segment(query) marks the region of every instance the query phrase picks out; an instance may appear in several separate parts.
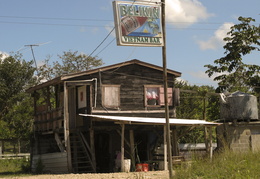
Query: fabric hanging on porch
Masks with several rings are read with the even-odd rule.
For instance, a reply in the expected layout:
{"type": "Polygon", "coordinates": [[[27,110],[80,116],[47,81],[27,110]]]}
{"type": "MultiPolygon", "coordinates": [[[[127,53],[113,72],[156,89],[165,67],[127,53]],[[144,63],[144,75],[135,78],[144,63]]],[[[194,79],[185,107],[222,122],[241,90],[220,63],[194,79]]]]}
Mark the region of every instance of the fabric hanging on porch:
{"type": "MultiPolygon", "coordinates": [[[[165,118],[160,118],[142,117],[134,117],[116,116],[111,116],[99,115],[83,114],[79,114],[80,116],[91,117],[100,119],[116,121],[120,122],[131,123],[147,123],[151,124],[164,125],[166,122],[165,118]]],[[[171,125],[179,125],[183,126],[188,125],[210,125],[208,126],[220,125],[220,123],[208,122],[204,120],[188,119],[178,119],[173,118],[169,119],[171,125]]]]}

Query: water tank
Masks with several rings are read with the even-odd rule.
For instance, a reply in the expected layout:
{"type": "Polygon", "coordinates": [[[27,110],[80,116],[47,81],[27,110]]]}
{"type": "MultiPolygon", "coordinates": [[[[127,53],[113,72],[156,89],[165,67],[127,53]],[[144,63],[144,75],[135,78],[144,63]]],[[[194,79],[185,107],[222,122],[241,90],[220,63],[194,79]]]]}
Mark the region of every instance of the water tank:
{"type": "Polygon", "coordinates": [[[223,94],[221,94],[220,116],[220,118],[225,120],[227,121],[231,121],[235,120],[239,121],[258,120],[259,120],[258,115],[257,101],[257,97],[253,95],[237,91],[233,93],[226,96],[223,94]]]}

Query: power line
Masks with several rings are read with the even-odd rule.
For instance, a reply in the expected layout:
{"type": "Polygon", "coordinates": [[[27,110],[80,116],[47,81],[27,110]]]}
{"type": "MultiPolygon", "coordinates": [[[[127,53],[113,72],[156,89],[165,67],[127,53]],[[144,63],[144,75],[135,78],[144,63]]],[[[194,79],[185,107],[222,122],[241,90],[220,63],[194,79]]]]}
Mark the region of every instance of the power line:
{"type": "Polygon", "coordinates": [[[55,20],[70,21],[111,21],[113,20],[99,19],[90,19],[74,18],[64,18],[48,17],[37,17],[21,16],[0,16],[0,18],[11,18],[26,19],[35,19],[50,20],[55,20]]]}
{"type": "MultiPolygon", "coordinates": [[[[58,24],[46,23],[42,23],[26,22],[12,22],[4,21],[0,21],[0,23],[17,24],[21,24],[34,25],[38,25],[55,26],[69,26],[74,27],[72,26],[77,27],[113,27],[115,26],[101,25],[94,25],[78,24],[58,24]]],[[[217,28],[193,28],[177,27],[167,27],[166,29],[183,30],[203,30],[207,31],[205,30],[213,31],[219,29],[217,28]]],[[[229,30],[228,28],[227,30],[229,30]]]]}
{"type": "Polygon", "coordinates": [[[110,45],[111,45],[111,43],[117,38],[113,38],[105,47],[98,52],[95,56],[97,56],[101,53],[110,45]]]}
{"type": "MultiPolygon", "coordinates": [[[[112,22],[115,20],[107,19],[93,19],[75,18],[68,18],[50,17],[42,17],[24,16],[0,16],[0,18],[17,19],[27,19],[44,20],[53,20],[70,21],[89,21],[98,22],[96,21],[103,22],[112,22]]],[[[197,24],[214,25],[219,25],[224,23],[226,22],[202,22],[184,21],[175,21],[167,20],[166,22],[169,24],[197,24]]],[[[252,22],[254,24],[258,24],[260,23],[256,23],[252,22]]]]}
{"type": "Polygon", "coordinates": [[[89,57],[101,46],[110,35],[115,29],[115,26],[102,41],[91,53],[89,56],[89,57]]]}
{"type": "Polygon", "coordinates": [[[28,22],[16,22],[4,21],[0,21],[0,23],[16,24],[22,24],[37,25],[42,25],[57,26],[78,26],[83,27],[81,26],[88,27],[106,27],[103,25],[92,25],[76,24],[59,24],[55,23],[57,24],[48,23],[44,23],[28,22]]]}

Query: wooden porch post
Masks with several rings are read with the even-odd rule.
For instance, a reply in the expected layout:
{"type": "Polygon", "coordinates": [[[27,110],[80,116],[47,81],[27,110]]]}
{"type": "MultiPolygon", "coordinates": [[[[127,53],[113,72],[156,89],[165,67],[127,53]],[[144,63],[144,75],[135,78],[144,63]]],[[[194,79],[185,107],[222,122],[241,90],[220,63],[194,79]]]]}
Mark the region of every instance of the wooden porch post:
{"type": "Polygon", "coordinates": [[[166,132],[167,134],[167,129],[166,131],[167,126],[165,124],[164,126],[164,170],[167,170],[168,166],[167,168],[168,164],[167,166],[167,137],[165,136],[167,136],[166,132]]]}
{"type": "Polygon", "coordinates": [[[212,129],[211,125],[210,127],[205,126],[205,141],[206,151],[210,158],[211,161],[212,159],[213,152],[212,139],[212,129]]]}
{"type": "Polygon", "coordinates": [[[131,157],[132,155],[131,159],[131,163],[134,169],[135,165],[135,160],[136,162],[135,157],[135,153],[134,138],[134,131],[132,130],[130,130],[130,143],[131,157]]]}
{"type": "Polygon", "coordinates": [[[179,156],[178,144],[177,139],[178,141],[177,132],[177,127],[175,126],[173,126],[172,132],[172,136],[173,150],[173,156],[179,156]]]}
{"type": "Polygon", "coordinates": [[[0,155],[2,155],[3,154],[2,149],[2,140],[0,140],[0,155]]]}
{"type": "Polygon", "coordinates": [[[206,126],[205,125],[204,130],[205,144],[207,154],[209,154],[210,149],[209,148],[209,138],[208,127],[206,126]]]}
{"type": "Polygon", "coordinates": [[[89,133],[90,131],[90,142],[91,152],[91,156],[93,164],[95,167],[95,172],[96,170],[96,160],[95,153],[95,149],[94,140],[95,142],[94,135],[94,131],[91,127],[89,133]]]}
{"type": "Polygon", "coordinates": [[[68,93],[67,84],[68,83],[64,82],[64,135],[65,147],[67,152],[68,164],[68,168],[69,172],[72,172],[72,168],[71,153],[70,145],[69,134],[69,120],[68,103],[68,93]]]}
{"type": "Polygon", "coordinates": [[[125,135],[124,137],[125,129],[125,124],[121,124],[122,129],[121,130],[121,172],[124,172],[125,167],[124,166],[124,141],[125,135]]]}
{"type": "Polygon", "coordinates": [[[209,127],[209,145],[210,153],[209,151],[210,156],[210,160],[212,160],[213,152],[212,139],[212,127],[209,127]]]}

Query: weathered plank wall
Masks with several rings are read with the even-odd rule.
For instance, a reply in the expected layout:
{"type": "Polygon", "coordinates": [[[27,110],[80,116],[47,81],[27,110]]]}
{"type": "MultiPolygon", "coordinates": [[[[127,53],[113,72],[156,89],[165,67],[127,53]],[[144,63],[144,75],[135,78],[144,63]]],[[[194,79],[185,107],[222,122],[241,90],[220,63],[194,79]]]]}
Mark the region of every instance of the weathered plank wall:
{"type": "Polygon", "coordinates": [[[35,172],[37,167],[37,164],[38,166],[40,161],[41,161],[44,167],[42,172],[47,173],[57,173],[55,174],[62,173],[68,173],[68,166],[67,153],[65,152],[61,152],[57,153],[53,153],[38,155],[33,155],[32,162],[32,171],[35,172]]]}
{"type": "MultiPolygon", "coordinates": [[[[98,80],[97,110],[99,109],[103,109],[101,104],[102,104],[101,86],[106,84],[115,85],[120,85],[120,110],[126,111],[127,110],[143,110],[147,109],[144,103],[145,96],[144,95],[144,85],[159,85],[163,86],[163,77],[162,72],[157,70],[142,66],[135,64],[125,66],[107,71],[101,72],[87,76],[82,76],[72,80],[82,80],[86,79],[97,78],[98,80]]],[[[169,80],[168,86],[173,88],[173,84],[174,76],[172,75],[168,75],[168,82],[169,80]]],[[[161,110],[165,108],[163,107],[151,108],[153,110],[161,110]]]]}

